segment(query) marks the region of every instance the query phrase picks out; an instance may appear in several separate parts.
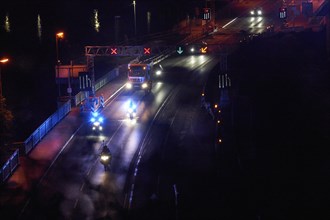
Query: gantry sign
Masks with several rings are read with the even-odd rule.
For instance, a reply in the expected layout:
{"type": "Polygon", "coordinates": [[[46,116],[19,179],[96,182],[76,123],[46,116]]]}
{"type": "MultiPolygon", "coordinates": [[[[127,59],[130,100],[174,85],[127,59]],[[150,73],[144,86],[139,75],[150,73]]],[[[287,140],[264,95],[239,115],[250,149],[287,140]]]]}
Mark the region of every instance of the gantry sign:
{"type": "Polygon", "coordinates": [[[85,49],[85,54],[87,57],[89,56],[93,57],[98,56],[137,56],[150,55],[151,53],[151,49],[150,47],[136,46],[86,46],[85,49]]]}
{"type": "Polygon", "coordinates": [[[148,55],[151,53],[151,49],[149,48],[144,47],[140,46],[85,46],[85,54],[87,61],[87,71],[90,75],[92,87],[91,89],[94,96],[95,92],[95,82],[94,63],[94,57],[99,56],[141,56],[145,54],[148,55]]]}
{"type": "MultiPolygon", "coordinates": [[[[152,47],[142,46],[85,46],[85,54],[87,61],[87,70],[89,74],[90,72],[90,76],[92,83],[92,93],[95,94],[95,84],[94,63],[94,57],[101,56],[129,56],[136,57],[149,56],[153,53],[154,54],[159,54],[170,48],[167,46],[159,46],[151,48],[152,47]]],[[[171,47],[172,49],[175,47],[171,47]]]]}
{"type": "Polygon", "coordinates": [[[87,74],[89,74],[89,79],[91,80],[92,86],[91,90],[94,95],[95,93],[95,85],[94,62],[94,57],[107,56],[128,56],[137,57],[148,56],[152,57],[156,56],[160,54],[169,53],[172,51],[176,51],[178,55],[185,54],[199,54],[197,53],[203,54],[211,52],[215,53],[224,50],[224,45],[207,45],[193,44],[188,45],[172,46],[159,45],[147,46],[85,46],[85,54],[87,61],[87,74]],[[191,50],[191,49],[196,47],[196,50],[191,50]]]}

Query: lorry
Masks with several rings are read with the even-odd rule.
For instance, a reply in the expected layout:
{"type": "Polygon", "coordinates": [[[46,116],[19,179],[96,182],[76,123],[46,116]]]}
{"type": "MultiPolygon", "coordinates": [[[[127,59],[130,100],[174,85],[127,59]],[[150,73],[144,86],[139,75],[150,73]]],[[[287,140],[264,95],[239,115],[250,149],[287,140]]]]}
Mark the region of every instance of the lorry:
{"type": "Polygon", "coordinates": [[[152,86],[152,66],[151,64],[141,63],[130,63],[132,64],[128,64],[128,80],[126,84],[126,89],[129,90],[144,90],[146,94],[151,92],[152,86]]]}

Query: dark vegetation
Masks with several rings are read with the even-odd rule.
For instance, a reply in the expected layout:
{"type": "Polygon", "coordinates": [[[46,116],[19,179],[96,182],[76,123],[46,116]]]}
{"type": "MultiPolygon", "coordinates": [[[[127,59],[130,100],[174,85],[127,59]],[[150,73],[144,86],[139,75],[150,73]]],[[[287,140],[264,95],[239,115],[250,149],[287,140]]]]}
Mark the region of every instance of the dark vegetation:
{"type": "MultiPolygon", "coordinates": [[[[232,193],[227,199],[237,199],[229,210],[245,209],[252,208],[248,211],[258,214],[262,219],[314,219],[320,217],[327,219],[330,215],[327,211],[328,199],[330,195],[329,185],[330,167],[329,156],[330,106],[329,97],[330,93],[329,58],[326,52],[326,31],[316,32],[307,31],[298,33],[280,33],[271,37],[257,38],[251,42],[242,46],[236,53],[229,57],[229,66],[234,87],[234,144],[240,160],[239,181],[230,184],[232,193]],[[231,198],[235,193],[237,189],[241,190],[237,197],[231,198]],[[249,123],[244,124],[242,118],[249,123]],[[250,158],[251,152],[255,157],[250,158]]],[[[236,215],[247,217],[241,212],[236,212],[236,215]]]]}

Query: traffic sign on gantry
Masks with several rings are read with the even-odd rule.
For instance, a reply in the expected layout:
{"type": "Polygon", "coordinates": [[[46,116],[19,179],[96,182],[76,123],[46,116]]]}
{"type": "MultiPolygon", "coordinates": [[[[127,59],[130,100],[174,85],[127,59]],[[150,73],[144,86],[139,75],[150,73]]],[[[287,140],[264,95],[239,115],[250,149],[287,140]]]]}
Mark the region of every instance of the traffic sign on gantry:
{"type": "Polygon", "coordinates": [[[151,55],[151,49],[150,47],[138,46],[86,46],[85,49],[85,56],[93,56],[91,57],[100,56],[134,56],[151,55]]]}
{"type": "Polygon", "coordinates": [[[143,51],[144,49],[144,55],[150,55],[151,53],[151,48],[149,47],[144,47],[143,51]]]}
{"type": "Polygon", "coordinates": [[[184,51],[184,46],[182,45],[180,45],[176,47],[176,51],[178,54],[182,54],[184,51]]]}
{"type": "Polygon", "coordinates": [[[111,52],[111,55],[117,55],[118,53],[117,52],[117,48],[110,48],[111,52]]]}
{"type": "Polygon", "coordinates": [[[211,9],[209,8],[204,8],[203,11],[203,20],[210,20],[211,18],[211,9]]]}
{"type": "Polygon", "coordinates": [[[279,18],[282,19],[286,19],[287,17],[287,8],[285,7],[281,7],[279,10],[279,18]]]}

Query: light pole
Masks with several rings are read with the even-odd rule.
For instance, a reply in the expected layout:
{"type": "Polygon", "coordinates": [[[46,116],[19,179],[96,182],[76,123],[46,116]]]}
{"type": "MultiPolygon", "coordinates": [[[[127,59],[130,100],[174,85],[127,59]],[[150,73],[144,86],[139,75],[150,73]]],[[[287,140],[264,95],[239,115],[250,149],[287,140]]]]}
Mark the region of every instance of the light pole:
{"type": "Polygon", "coordinates": [[[147,25],[148,34],[150,34],[150,29],[151,17],[151,13],[149,10],[147,13],[147,21],[148,27],[147,25]]]}
{"type": "Polygon", "coordinates": [[[64,37],[64,33],[62,32],[58,32],[56,35],[56,63],[59,64],[60,62],[59,58],[58,45],[58,41],[59,39],[63,39],[64,37]]]}
{"type": "MultiPolygon", "coordinates": [[[[0,67],[0,98],[2,98],[2,86],[1,71],[1,65],[0,67]]],[[[6,63],[10,60],[7,58],[2,58],[0,61],[1,64],[6,63]]]]}
{"type": "Polygon", "coordinates": [[[134,14],[134,33],[136,37],[136,30],[137,32],[136,25],[136,2],[137,1],[133,0],[134,14]]]}
{"type": "Polygon", "coordinates": [[[60,93],[60,88],[59,73],[59,66],[60,62],[59,57],[58,45],[58,41],[59,39],[63,39],[64,38],[64,34],[63,32],[60,32],[56,33],[56,76],[58,79],[58,89],[59,97],[61,96],[60,93]]]}

